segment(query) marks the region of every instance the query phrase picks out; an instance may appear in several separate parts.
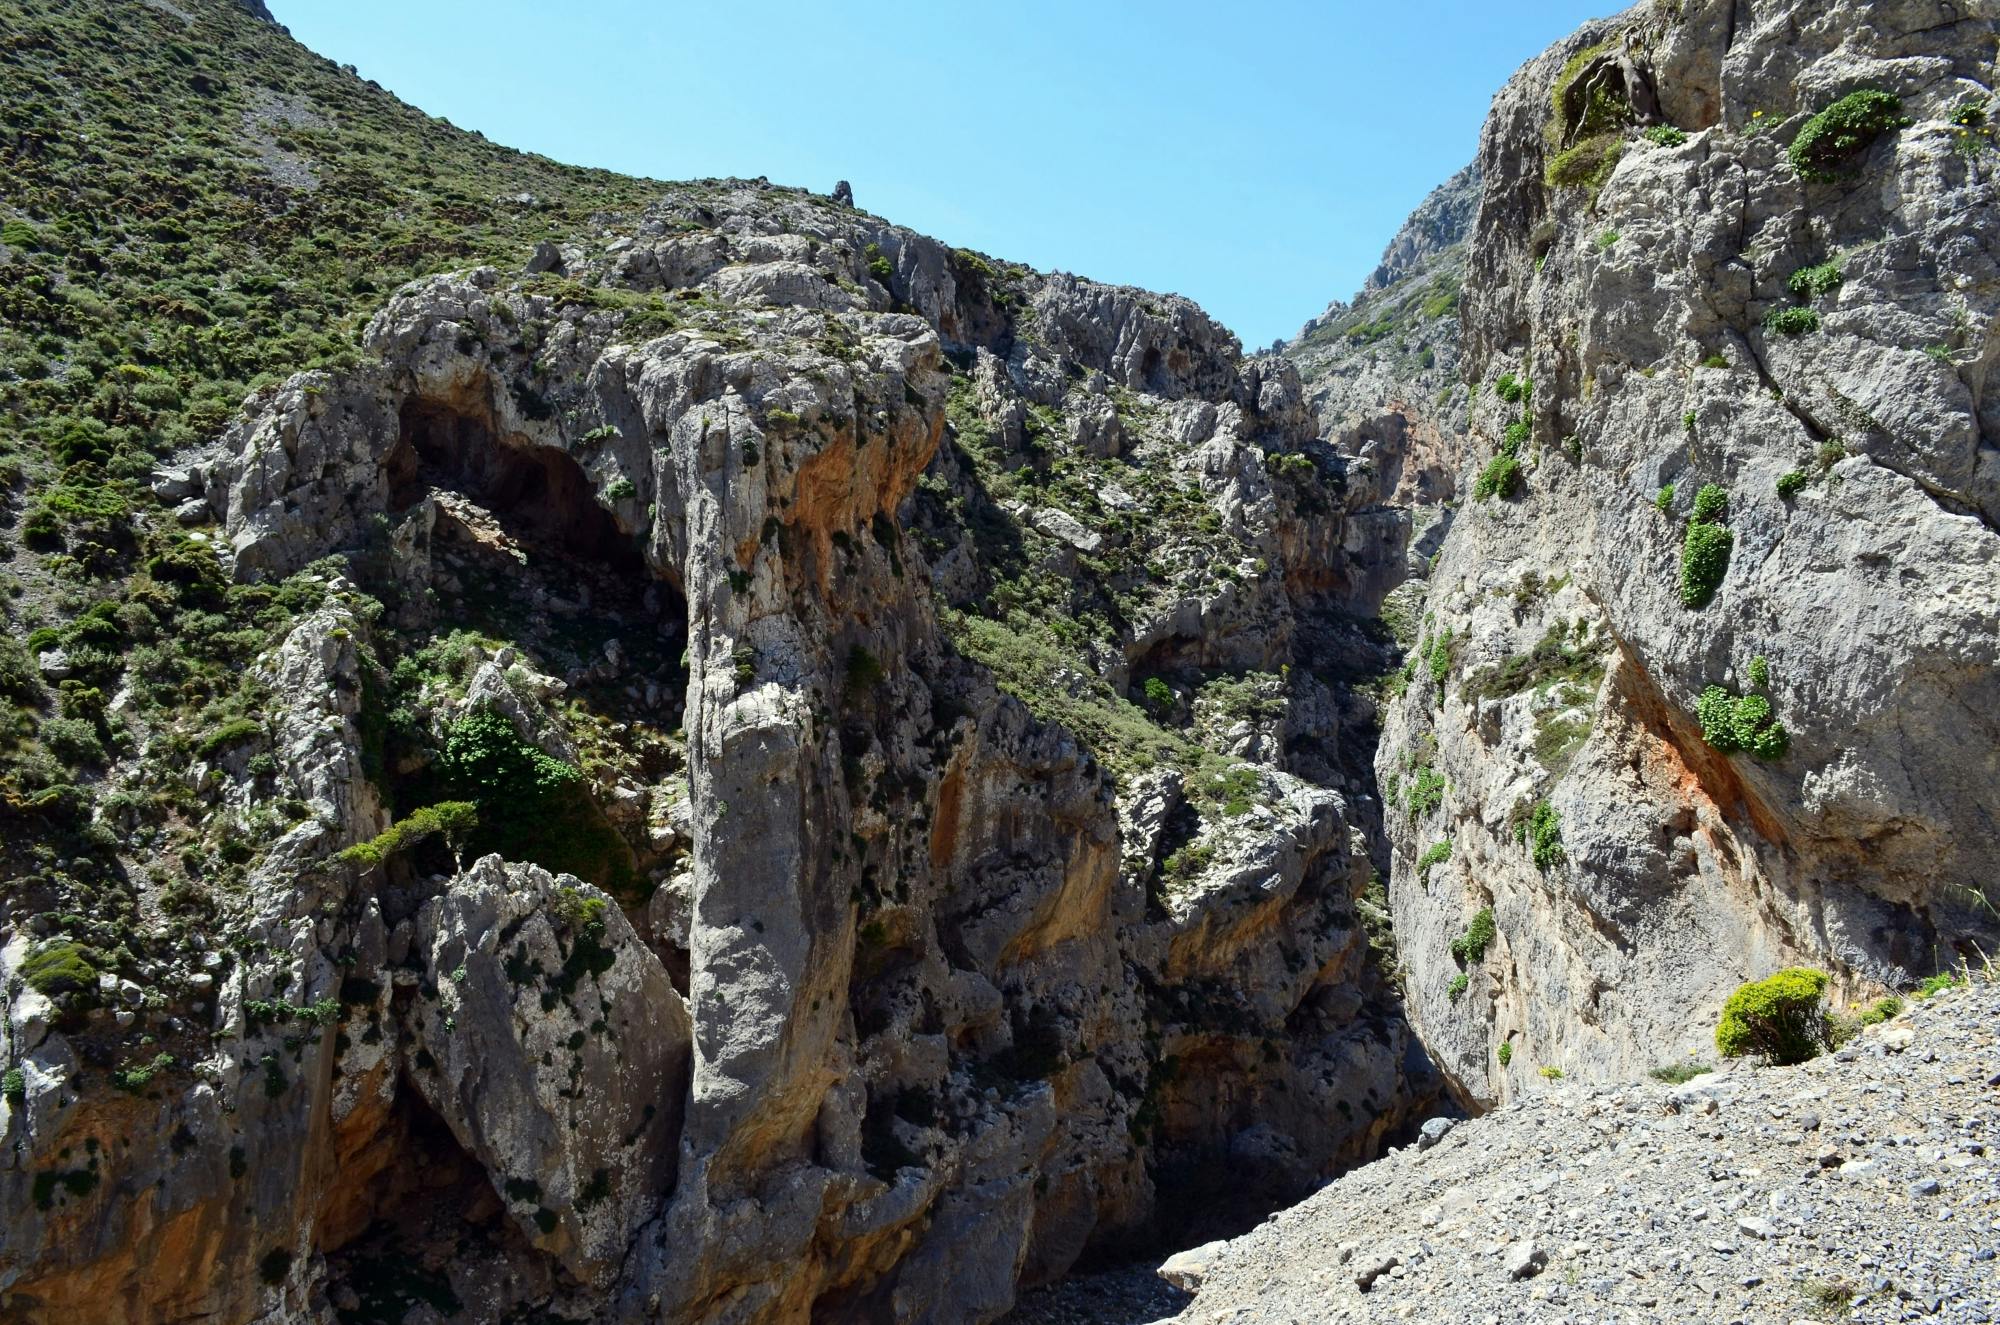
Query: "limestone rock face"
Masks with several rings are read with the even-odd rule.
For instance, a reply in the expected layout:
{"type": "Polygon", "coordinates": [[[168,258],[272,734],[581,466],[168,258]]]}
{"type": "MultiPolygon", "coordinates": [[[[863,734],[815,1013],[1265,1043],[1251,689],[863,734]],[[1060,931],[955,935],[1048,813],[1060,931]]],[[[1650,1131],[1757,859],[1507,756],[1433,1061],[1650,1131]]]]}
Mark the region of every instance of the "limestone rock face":
{"type": "Polygon", "coordinates": [[[1643,6],[1588,28],[1525,67],[1498,96],[1479,151],[1484,191],[1468,246],[1462,372],[1473,386],[1472,451],[1457,474],[1462,495],[1483,468],[1498,491],[1465,504],[1430,571],[1406,690],[1388,712],[1378,763],[1394,849],[1391,896],[1412,1005],[1431,1050],[1466,1097],[1505,1099],[1542,1064],[1600,1079],[1630,1074],[1704,1046],[1720,1003],[1738,982],[1798,961],[1832,969],[1845,996],[1910,982],[1992,943],[1992,783],[2000,753],[1996,409],[1991,135],[1966,109],[1988,97],[1996,15],[1916,3],[1852,8],[1806,4],[1643,6]],[[1786,151],[1835,99],[1864,88],[1894,94],[1897,106],[1853,151],[1804,178],[1786,151]],[[1613,95],[1581,121],[1567,82],[1620,68],[1658,97],[1654,108],[1613,95]],[[1485,911],[1495,937],[1470,959],[1463,939],[1485,911]]]}
{"type": "MultiPolygon", "coordinates": [[[[1389,662],[1363,617],[1402,566],[1373,554],[1385,516],[1376,475],[1322,440],[1299,375],[1282,360],[1244,360],[1233,337],[1187,301],[994,263],[809,194],[729,182],[676,187],[640,217],[537,246],[517,274],[477,268],[406,285],[368,324],[359,365],[266,389],[192,467],[234,577],[329,595],[265,659],[274,774],[245,752],[190,774],[205,794],[246,808],[272,792],[305,810],[250,873],[248,931],[181,1015],[191,1042],[218,1033],[194,1096],[157,1092],[157,1127],[193,1141],[71,1192],[4,1236],[11,1299],[36,1320],[103,1298],[131,1319],[327,1320],[397,1283],[446,1319],[986,1321],[1096,1247],[1243,1224],[1379,1148],[1440,1090],[1371,954],[1371,858],[1382,855],[1369,761],[1375,710],[1356,684],[1389,662]],[[477,802],[476,825],[424,825],[460,800],[477,802]],[[142,1269],[187,1245],[185,1283],[142,1269]]],[[[109,1124],[80,1116],[71,1042],[26,998],[13,1015],[39,1039],[3,1196],[17,1197],[109,1124]]]]}

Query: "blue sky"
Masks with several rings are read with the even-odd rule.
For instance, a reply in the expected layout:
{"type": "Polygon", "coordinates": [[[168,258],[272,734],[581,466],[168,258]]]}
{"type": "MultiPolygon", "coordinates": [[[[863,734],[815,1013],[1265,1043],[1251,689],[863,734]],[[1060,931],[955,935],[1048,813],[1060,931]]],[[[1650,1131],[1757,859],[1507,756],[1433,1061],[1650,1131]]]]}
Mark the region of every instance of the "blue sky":
{"type": "Polygon", "coordinates": [[[269,0],[272,11],[306,45],[375,79],[411,103],[502,143],[568,161],[667,179],[741,174],[828,192],[839,177],[852,181],[859,206],[945,241],[1035,266],[1188,295],[1255,347],[1294,333],[1331,298],[1351,296],[1413,205],[1472,156],[1491,96],[1522,61],[1620,0],[1410,0],[1388,5],[1347,0],[1241,0],[1237,3],[1024,0],[980,5],[892,0],[846,7],[800,0],[579,0],[556,6],[524,0],[269,0]]]}

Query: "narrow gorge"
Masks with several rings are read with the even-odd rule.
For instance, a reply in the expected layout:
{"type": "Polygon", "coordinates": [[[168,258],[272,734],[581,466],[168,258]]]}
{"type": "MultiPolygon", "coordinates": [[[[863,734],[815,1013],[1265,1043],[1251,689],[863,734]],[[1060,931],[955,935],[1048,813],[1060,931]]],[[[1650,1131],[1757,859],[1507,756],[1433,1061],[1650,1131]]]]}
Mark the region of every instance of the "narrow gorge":
{"type": "Polygon", "coordinates": [[[0,1110],[0,1317],[32,1323],[995,1322],[1033,1287],[1240,1233],[1445,1118],[1473,1116],[1571,1080],[1608,1087],[1713,1051],[1717,1015],[1738,985],[1796,965],[1827,971],[1835,1008],[1858,1008],[1999,951],[2000,337],[1991,98],[2000,16],[1992,0],[1651,0],[1558,43],[1500,90],[1473,162],[1414,213],[1364,290],[1258,356],[1192,302],[955,249],[829,196],[754,180],[642,181],[519,155],[421,113],[293,41],[258,4],[0,1],[7,178],[0,238],[5,764],[0,789],[0,972],[8,1004],[0,1110]]]}

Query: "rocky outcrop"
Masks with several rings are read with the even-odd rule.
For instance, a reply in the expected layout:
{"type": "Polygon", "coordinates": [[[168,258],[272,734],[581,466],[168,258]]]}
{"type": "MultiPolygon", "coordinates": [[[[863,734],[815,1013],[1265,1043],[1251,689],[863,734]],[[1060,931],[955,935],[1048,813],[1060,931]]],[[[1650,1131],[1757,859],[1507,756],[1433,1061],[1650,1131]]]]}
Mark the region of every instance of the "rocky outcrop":
{"type": "Polygon", "coordinates": [[[1484,179],[1476,161],[1430,194],[1391,240],[1380,263],[1351,302],[1335,301],[1281,350],[1297,366],[1329,442],[1374,469],[1387,502],[1421,511],[1453,497],[1455,475],[1464,457],[1468,416],[1460,372],[1460,309],[1466,273],[1466,245],[1484,179]]]}
{"type": "Polygon", "coordinates": [[[89,1011],[32,1050],[34,1090],[2,1123],[23,1142],[0,1184],[54,1194],[46,1219],[8,1232],[9,1306],[35,1320],[98,1297],[135,1319],[310,1320],[377,1310],[385,1286],[454,1320],[536,1309],[571,1319],[984,1321],[1088,1252],[1176,1234],[1181,1221],[1243,1222],[1375,1150],[1439,1088],[1373,961],[1361,904],[1379,831],[1368,766],[1374,708],[1355,686],[1387,657],[1359,622],[1387,568],[1366,556],[1372,478],[1347,485],[1289,367],[1241,360],[1235,340],[1187,301],[1001,266],[806,194],[724,182],[675,188],[633,227],[540,245],[518,275],[484,268],[406,286],[372,320],[356,368],[302,374],[257,396],[220,442],[176,472],[202,483],[217,532],[189,536],[240,582],[333,596],[271,655],[273,763],[200,774],[205,795],[310,808],[260,859],[217,977],[232,993],[178,1011],[189,1043],[223,1029],[195,1095],[155,1087],[158,1126],[186,1144],[71,1191],[60,1167],[92,1133],[49,1101],[98,1099],[64,1053],[118,1051],[122,1028],[89,1011]],[[198,1241],[182,1285],[142,1269],[198,1241]],[[146,1202],[191,1221],[168,1232],[146,1202]]]}
{"type": "Polygon", "coordinates": [[[1995,19],[1917,3],[1869,6],[1865,24],[1842,6],[1649,5],[1589,27],[1521,70],[1497,98],[1479,153],[1485,188],[1469,246],[1461,331],[1476,450],[1458,477],[1471,493],[1428,577],[1422,629],[1378,756],[1395,850],[1391,895],[1411,1003],[1433,1053],[1468,1099],[1505,1100],[1542,1064],[1599,1080],[1628,1075],[1698,1046],[1736,983],[1797,961],[1831,968],[1848,997],[1906,983],[1994,944],[1995,911],[1984,845],[1993,813],[1996,563],[1991,476],[2000,472],[1992,405],[1991,143],[1983,121],[1995,19]],[[1888,94],[1838,160],[1809,152],[1816,115],[1867,88],[1888,94]]]}

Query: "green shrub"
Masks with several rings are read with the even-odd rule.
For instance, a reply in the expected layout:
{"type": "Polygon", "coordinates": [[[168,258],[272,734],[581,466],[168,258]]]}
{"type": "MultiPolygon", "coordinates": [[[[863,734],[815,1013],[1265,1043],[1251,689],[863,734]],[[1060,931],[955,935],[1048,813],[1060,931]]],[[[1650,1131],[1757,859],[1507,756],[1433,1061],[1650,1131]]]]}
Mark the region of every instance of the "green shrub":
{"type": "Polygon", "coordinates": [[[1883,1023],[1899,1015],[1904,1009],[1904,1002],[1899,996],[1889,995],[1880,999],[1859,1014],[1858,1019],[1860,1025],[1867,1026],[1883,1023]]]}
{"type": "Polygon", "coordinates": [[[879,660],[865,647],[857,644],[850,649],[846,663],[844,683],[846,693],[852,698],[862,697],[879,685],[885,677],[885,671],[879,660]]]}
{"type": "Polygon", "coordinates": [[[1789,739],[1787,731],[1775,718],[1770,700],[1762,695],[1737,696],[1722,686],[1709,686],[1698,699],[1697,714],[1705,742],[1724,754],[1744,751],[1764,759],[1777,759],[1787,751],[1789,739]]]}
{"type": "Polygon", "coordinates": [[[1450,627],[1436,631],[1426,652],[1426,669],[1432,683],[1442,687],[1448,679],[1453,658],[1453,635],[1450,627]]]}
{"type": "Polygon", "coordinates": [[[614,480],[605,487],[603,496],[615,503],[631,499],[637,495],[636,485],[628,478],[621,477],[614,480]]]}
{"type": "Polygon", "coordinates": [[[337,854],[336,860],[366,868],[376,867],[391,857],[437,835],[443,835],[456,855],[478,826],[478,809],[472,802],[448,801],[419,809],[369,841],[349,847],[337,854]]]}
{"type": "Polygon", "coordinates": [[[1838,288],[1844,280],[1844,274],[1837,260],[1830,260],[1823,263],[1798,269],[1788,278],[1788,289],[1801,300],[1810,300],[1822,297],[1838,288]]]}
{"type": "Polygon", "coordinates": [[[1528,403],[1532,395],[1533,385],[1531,380],[1508,372],[1497,379],[1494,386],[1495,393],[1507,404],[1524,405],[1528,403]]]}
{"type": "Polygon", "coordinates": [[[1509,1065],[1511,1061],[1513,1050],[1512,1042],[1503,1040],[1498,1047],[1497,1054],[1499,1063],[1503,1068],[1509,1065]]]}
{"type": "Polygon", "coordinates": [[[510,719],[491,709],[482,709],[451,723],[445,731],[440,764],[453,783],[480,793],[480,799],[524,797],[556,791],[579,782],[578,770],[522,740],[510,719]]]}
{"type": "Polygon", "coordinates": [[[1829,980],[1824,972],[1808,968],[1789,968],[1760,981],[1743,984],[1726,1002],[1714,1036],[1717,1050],[1727,1058],[1758,1054],[1775,1065],[1792,1065],[1816,1057],[1828,1045],[1829,1035],[1823,999],[1829,980]]]}
{"type": "Polygon", "coordinates": [[[38,227],[22,218],[15,216],[0,224],[0,243],[12,248],[33,250],[41,247],[42,233],[38,227]]]}
{"type": "Polygon", "coordinates": [[[1586,138],[1552,159],[1545,172],[1545,182],[1551,189],[1578,188],[1586,190],[1594,202],[1595,196],[1612,174],[1626,147],[1625,140],[1619,134],[1609,133],[1586,138]]]}
{"type": "Polygon", "coordinates": [[[1683,606],[1693,609],[1702,607],[1712,600],[1726,573],[1734,536],[1726,526],[1691,519],[1684,534],[1679,573],[1679,594],[1683,606]]]}
{"type": "Polygon", "coordinates": [[[1755,655],[1748,666],[1748,674],[1752,685],[1759,689],[1767,689],[1770,681],[1770,666],[1767,658],[1762,655],[1755,655]]]}
{"type": "Polygon", "coordinates": [[[1805,180],[1820,181],[1835,179],[1883,133],[1906,126],[1913,121],[1901,114],[1899,97],[1879,89],[1861,89],[1845,95],[1809,120],[1790,145],[1787,155],[1795,171],[1805,180]]]}
{"type": "Polygon", "coordinates": [[[871,242],[864,249],[866,268],[872,278],[887,288],[892,284],[893,267],[878,244],[871,242]]]}
{"type": "Polygon", "coordinates": [[[206,733],[195,744],[195,751],[202,759],[210,759],[226,747],[263,735],[262,725],[254,719],[244,717],[230,720],[206,733]]]}
{"type": "Polygon", "coordinates": [[[1712,369],[1729,369],[1730,363],[1726,356],[1718,353],[1710,355],[1703,359],[1700,366],[1712,369]]]}
{"type": "Polygon", "coordinates": [[[1559,813],[1550,802],[1543,800],[1537,803],[1523,827],[1523,836],[1530,849],[1531,857],[1537,868],[1545,871],[1566,858],[1561,837],[1559,813]]]}
{"type": "Polygon", "coordinates": [[[1648,1075],[1655,1080],[1670,1084],[1683,1084],[1700,1075],[1711,1073],[1715,1069],[1702,1062],[1691,1060],[1654,1068],[1649,1071],[1648,1075]]]}
{"type": "Polygon", "coordinates": [[[90,947],[69,940],[58,940],[42,944],[30,952],[20,968],[21,976],[31,988],[47,997],[78,993],[94,995],[98,984],[98,963],[103,961],[102,955],[90,947]]]}
{"type": "Polygon", "coordinates": [[[1446,784],[1444,777],[1433,768],[1426,765],[1415,770],[1406,794],[1406,802],[1409,814],[1413,817],[1422,817],[1436,810],[1441,806],[1446,784]]]}
{"type": "Polygon", "coordinates": [[[1469,974],[1464,971],[1458,971],[1447,987],[1448,998],[1454,1003],[1462,997],[1469,987],[1469,974]]]}
{"type": "Polygon", "coordinates": [[[1661,487],[1658,491],[1654,500],[1655,509],[1664,514],[1670,514],[1676,491],[1676,486],[1670,483],[1661,487]]]}
{"type": "Polygon", "coordinates": [[[1763,324],[1766,332],[1794,337],[1819,331],[1821,326],[1819,314],[1811,308],[1799,307],[1775,307],[1766,314],[1763,324]]]}
{"type": "Polygon", "coordinates": [[[1777,478],[1775,486],[1777,494],[1783,499],[1792,499],[1810,483],[1811,475],[1804,470],[1791,470],[1777,478]]]}
{"type": "Polygon", "coordinates": [[[1449,861],[1452,853],[1452,845],[1449,839],[1443,839],[1427,849],[1417,861],[1416,868],[1420,879],[1424,878],[1432,866],[1449,861]]]}
{"type": "Polygon", "coordinates": [[[0,1098],[4,1098],[16,1106],[26,1099],[26,1082],[24,1070],[17,1066],[6,1069],[5,1073],[0,1073],[0,1098]]]}
{"type": "Polygon", "coordinates": [[[42,690],[38,666],[29,652],[12,639],[0,639],[0,698],[31,706],[40,700],[42,690]]]}
{"type": "Polygon", "coordinates": [[[1474,496],[1477,500],[1492,498],[1510,499],[1519,491],[1522,483],[1522,468],[1520,462],[1511,454],[1503,452],[1494,456],[1483,468],[1475,481],[1474,496]]]}
{"type": "Polygon", "coordinates": [[[1147,708],[1157,716],[1170,712],[1175,704],[1175,695],[1171,688],[1160,676],[1146,677],[1143,688],[1147,708]]]}
{"type": "Polygon", "coordinates": [[[1944,971],[1927,978],[1913,991],[1916,998],[1928,998],[1942,991],[1967,985],[1969,981],[1963,973],[1958,971],[1944,971]]]}
{"type": "Polygon", "coordinates": [[[1451,941],[1449,947],[1452,955],[1460,961],[1468,964],[1482,960],[1489,947],[1498,935],[1492,907],[1486,907],[1474,914],[1463,934],[1451,941]]]}
{"type": "Polygon", "coordinates": [[[1545,1065],[1538,1068],[1539,1075],[1545,1079],[1553,1081],[1563,1079],[1565,1074],[1561,1068],[1553,1065],[1545,1065]]]}
{"type": "Polygon", "coordinates": [[[1726,488],[1716,484],[1706,484],[1697,491],[1691,518],[1698,521],[1714,521],[1726,513],[1728,505],[1728,494],[1726,488]]]}
{"type": "Polygon", "coordinates": [[[71,768],[95,767],[105,764],[107,756],[95,726],[90,722],[72,717],[56,717],[44,720],[39,729],[40,738],[51,754],[71,768]]]}
{"type": "Polygon", "coordinates": [[[133,1094],[142,1093],[155,1077],[173,1067],[176,1061],[173,1053],[161,1052],[148,1061],[112,1071],[111,1082],[115,1088],[133,1094]]]}
{"type": "Polygon", "coordinates": [[[1654,145],[1670,148],[1685,145],[1689,136],[1682,130],[1675,126],[1663,124],[1649,127],[1644,133],[1644,137],[1654,145]]]}

